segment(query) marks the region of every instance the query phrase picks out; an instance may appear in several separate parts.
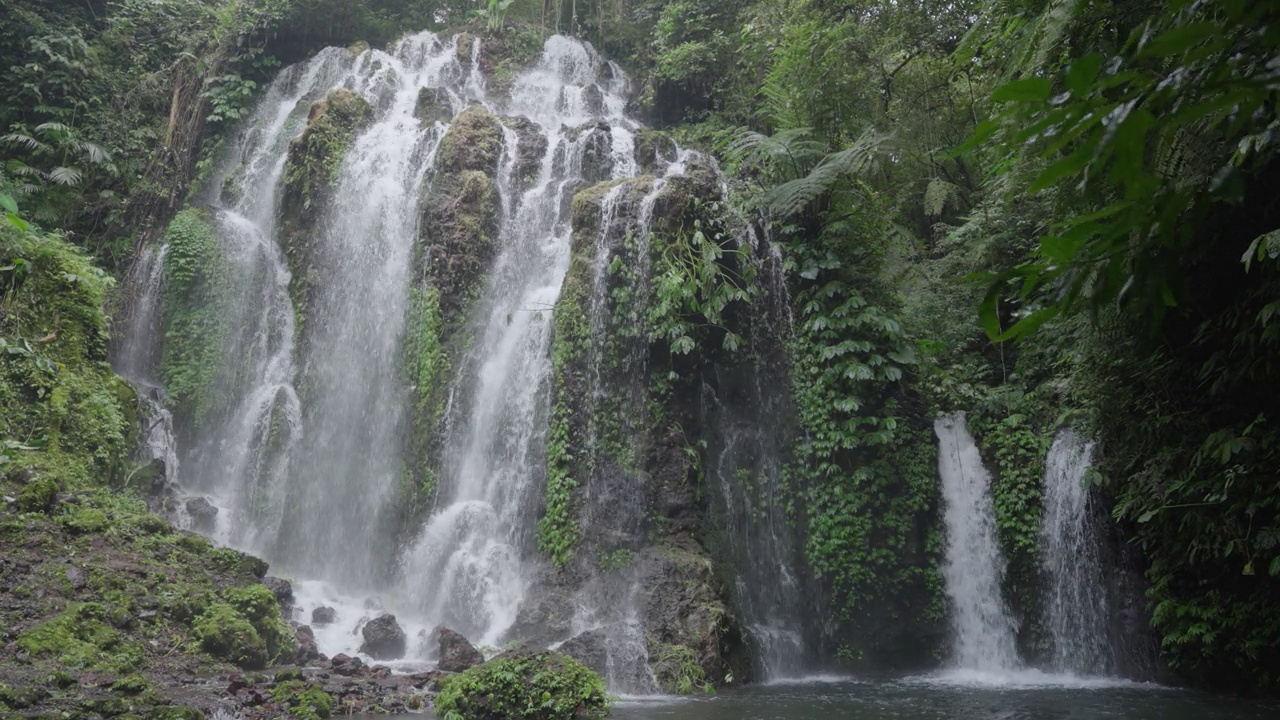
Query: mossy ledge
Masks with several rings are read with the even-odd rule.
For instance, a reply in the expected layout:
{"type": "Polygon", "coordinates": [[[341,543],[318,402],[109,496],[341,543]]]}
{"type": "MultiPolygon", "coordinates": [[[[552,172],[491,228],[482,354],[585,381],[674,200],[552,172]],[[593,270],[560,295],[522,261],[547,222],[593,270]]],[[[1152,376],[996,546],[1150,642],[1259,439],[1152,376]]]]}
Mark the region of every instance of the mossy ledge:
{"type": "Polygon", "coordinates": [[[444,680],[436,702],[437,714],[440,718],[474,720],[570,720],[576,718],[599,718],[609,715],[610,704],[604,680],[596,673],[568,656],[552,652],[530,654],[517,653],[497,658],[444,680]]]}

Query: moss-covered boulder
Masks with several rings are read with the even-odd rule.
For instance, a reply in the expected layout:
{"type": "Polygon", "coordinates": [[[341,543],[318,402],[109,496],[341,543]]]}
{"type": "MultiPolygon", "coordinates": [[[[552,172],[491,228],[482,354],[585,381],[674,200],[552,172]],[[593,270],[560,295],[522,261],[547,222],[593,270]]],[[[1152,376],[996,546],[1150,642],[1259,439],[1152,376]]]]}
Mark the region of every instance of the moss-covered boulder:
{"type": "Polygon", "coordinates": [[[318,232],[322,209],[338,181],[347,150],[372,116],[372,107],[361,95],[340,87],[311,105],[305,131],[290,143],[286,161],[278,231],[291,272],[290,293],[304,328],[310,294],[321,274],[312,246],[318,232]]]}
{"type": "Polygon", "coordinates": [[[600,676],[577,661],[560,653],[546,652],[533,654],[517,654],[493,660],[445,680],[435,703],[437,714],[442,717],[459,717],[465,720],[570,720],[574,718],[605,717],[610,707],[605,681],[600,676]]]}

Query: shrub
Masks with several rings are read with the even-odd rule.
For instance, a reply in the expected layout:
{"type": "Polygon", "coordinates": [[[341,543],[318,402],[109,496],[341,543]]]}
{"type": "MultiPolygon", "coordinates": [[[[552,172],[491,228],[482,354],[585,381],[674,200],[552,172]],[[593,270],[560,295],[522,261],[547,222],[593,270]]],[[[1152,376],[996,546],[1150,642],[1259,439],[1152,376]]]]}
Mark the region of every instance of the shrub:
{"type": "Polygon", "coordinates": [[[610,705],[604,680],[596,673],[569,657],[558,653],[546,652],[496,659],[449,678],[436,699],[436,712],[444,720],[558,720],[581,717],[603,717],[608,715],[610,705]]]}

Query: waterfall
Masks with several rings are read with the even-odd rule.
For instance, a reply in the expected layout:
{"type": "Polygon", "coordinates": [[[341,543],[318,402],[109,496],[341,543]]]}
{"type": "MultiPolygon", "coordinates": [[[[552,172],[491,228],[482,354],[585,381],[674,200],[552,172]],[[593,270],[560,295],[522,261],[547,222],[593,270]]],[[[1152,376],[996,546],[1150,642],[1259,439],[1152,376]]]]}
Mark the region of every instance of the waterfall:
{"type": "MultiPolygon", "coordinates": [[[[667,143],[659,148],[626,113],[631,80],[583,41],[549,37],[537,62],[492,94],[480,69],[483,46],[420,32],[383,51],[330,49],[281,73],[230,144],[202,197],[228,266],[227,361],[215,381],[216,408],[183,428],[183,481],[218,507],[214,540],[261,555],[294,581],[299,608],[337,604],[339,622],[316,630],[323,651],[356,653],[358,619],[386,608],[411,632],[444,624],[484,647],[527,638],[516,626],[550,567],[536,545],[547,475],[546,447],[552,395],[552,319],[576,249],[574,197],[600,182],[603,217],[589,278],[590,357],[594,358],[587,423],[595,440],[607,413],[610,430],[638,448],[646,432],[649,339],[642,329],[618,339],[610,314],[646,322],[642,304],[620,308],[606,281],[624,260],[640,296],[649,294],[650,226],[660,221],[664,190],[683,191],[718,174],[713,162],[667,143]],[[310,121],[353,97],[369,110],[328,164],[322,194],[306,196],[306,227],[298,231],[295,151],[310,147],[310,121]],[[440,399],[438,416],[423,420],[421,377],[405,372],[424,287],[442,304],[456,264],[479,264],[437,311],[448,328],[436,330],[448,368],[430,382],[440,399]],[[481,188],[485,229],[464,239],[487,247],[451,247],[438,201],[468,183],[481,188]],[[406,481],[420,471],[434,482],[426,518],[405,509],[406,481]],[[606,347],[631,380],[616,393],[598,373],[606,347]],[[483,152],[485,168],[463,167],[472,152],[483,152]],[[477,117],[494,133],[475,141],[477,117]]],[[[651,548],[656,490],[626,483],[652,483],[636,462],[615,477],[583,479],[581,517],[585,537],[561,606],[573,609],[544,645],[595,632],[606,636],[607,675],[614,692],[657,692],[651,648],[660,646],[672,665],[693,652],[673,624],[655,641],[648,582],[667,571],[672,582],[698,582],[697,608],[705,621],[726,616],[709,561],[688,547],[651,548]],[[627,568],[607,567],[597,553],[650,551],[649,556],[627,568]]],[[[780,474],[779,449],[757,456],[754,446],[779,439],[752,431],[748,415],[730,407],[723,412],[725,445],[716,481],[724,485],[745,465],[760,474],[764,495],[724,497],[744,561],[759,567],[741,578],[743,602],[753,602],[751,629],[771,674],[796,668],[800,590],[787,559],[795,550],[774,495],[780,474]],[[764,513],[768,527],[758,534],[752,524],[764,513]]],[[[156,339],[154,312],[138,302],[139,338],[156,339]]],[[[758,405],[775,407],[778,394],[757,374],[758,405]]],[[[758,250],[759,240],[748,232],[738,241],[758,250]]]]}
{"type": "Polygon", "coordinates": [[[952,605],[954,641],[952,662],[960,669],[988,672],[1009,671],[1019,666],[1014,643],[1015,627],[1001,595],[1000,583],[1005,564],[996,541],[990,477],[983,465],[978,448],[967,430],[964,414],[937,418],[934,426],[939,442],[938,467],[945,509],[946,547],[944,574],[946,590],[952,605]]]}
{"type": "Polygon", "coordinates": [[[473,345],[461,360],[446,417],[438,507],[404,557],[403,591],[418,598],[418,609],[428,624],[444,623],[483,644],[497,645],[513,623],[527,591],[540,489],[545,479],[544,453],[550,374],[551,313],[568,269],[571,230],[567,213],[571,197],[598,168],[584,168],[584,157],[597,135],[580,127],[595,119],[609,123],[613,152],[626,151],[627,161],[610,161],[608,175],[620,179],[636,171],[631,134],[636,125],[622,115],[621,70],[602,62],[587,45],[557,35],[547,40],[539,63],[518,78],[501,113],[531,119],[546,142],[537,175],[530,188],[521,193],[509,168],[519,149],[517,134],[505,131],[498,176],[502,213],[497,254],[472,316],[473,345]]]}
{"type": "Polygon", "coordinates": [[[1107,591],[1104,585],[1099,535],[1083,476],[1090,465],[1094,446],[1068,427],[1056,435],[1046,459],[1044,494],[1044,512],[1041,531],[1043,564],[1048,582],[1046,601],[1046,623],[1053,642],[1052,670],[1103,675],[1114,670],[1115,660],[1108,639],[1107,591]]]}

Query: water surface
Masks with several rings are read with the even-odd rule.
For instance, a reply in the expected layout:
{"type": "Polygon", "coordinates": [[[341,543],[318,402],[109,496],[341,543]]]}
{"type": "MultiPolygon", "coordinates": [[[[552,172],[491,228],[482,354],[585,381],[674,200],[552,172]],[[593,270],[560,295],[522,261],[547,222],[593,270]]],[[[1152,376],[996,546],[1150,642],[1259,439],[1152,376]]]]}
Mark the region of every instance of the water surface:
{"type": "Polygon", "coordinates": [[[628,698],[618,701],[611,716],[618,720],[827,720],[835,718],[862,720],[1270,720],[1280,716],[1280,706],[1208,695],[1191,691],[1109,679],[1048,675],[1032,671],[997,677],[973,673],[929,676],[881,682],[826,678],[777,683],[729,691],[708,698],[628,698]]]}

